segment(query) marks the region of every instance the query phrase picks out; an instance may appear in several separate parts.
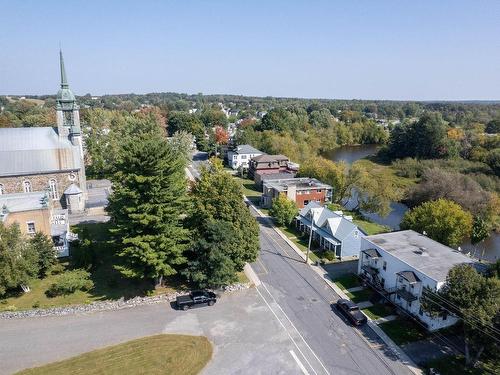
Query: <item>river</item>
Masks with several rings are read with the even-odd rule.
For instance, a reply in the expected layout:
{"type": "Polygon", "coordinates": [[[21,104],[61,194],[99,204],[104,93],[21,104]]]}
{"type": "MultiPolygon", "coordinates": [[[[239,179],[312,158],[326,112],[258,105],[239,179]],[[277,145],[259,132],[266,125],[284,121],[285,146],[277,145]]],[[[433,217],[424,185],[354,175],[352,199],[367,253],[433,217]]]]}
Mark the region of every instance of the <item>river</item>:
{"type": "MultiPolygon", "coordinates": [[[[475,246],[471,245],[469,240],[465,242],[461,246],[462,251],[470,254],[478,258],[493,261],[500,259],[500,233],[492,233],[490,237],[482,243],[475,246]]],[[[378,145],[362,145],[358,146],[343,146],[324,154],[323,156],[334,161],[342,161],[351,164],[358,160],[366,157],[375,154],[378,148],[378,145]]],[[[377,214],[363,212],[364,216],[376,223],[388,226],[394,230],[398,230],[401,221],[405,213],[408,209],[407,205],[397,202],[391,202],[391,211],[388,216],[382,217],[377,214]]],[[[356,201],[352,196],[345,206],[348,210],[353,208],[356,201]]]]}

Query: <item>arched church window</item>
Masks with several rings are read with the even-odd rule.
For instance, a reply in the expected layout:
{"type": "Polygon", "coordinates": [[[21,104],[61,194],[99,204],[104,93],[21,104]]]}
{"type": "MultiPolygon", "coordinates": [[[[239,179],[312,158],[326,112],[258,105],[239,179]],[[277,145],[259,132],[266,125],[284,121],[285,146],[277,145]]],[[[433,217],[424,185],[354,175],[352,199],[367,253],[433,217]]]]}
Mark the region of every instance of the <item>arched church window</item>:
{"type": "Polygon", "coordinates": [[[51,199],[55,200],[59,199],[59,197],[57,189],[57,183],[55,179],[50,179],[49,182],[49,195],[51,199]]]}
{"type": "Polygon", "coordinates": [[[3,195],[5,191],[4,190],[4,185],[2,184],[0,184],[0,195],[3,195]]]}
{"type": "Polygon", "coordinates": [[[33,191],[32,190],[31,182],[27,180],[26,179],[23,183],[24,191],[25,193],[29,193],[33,191]]]}

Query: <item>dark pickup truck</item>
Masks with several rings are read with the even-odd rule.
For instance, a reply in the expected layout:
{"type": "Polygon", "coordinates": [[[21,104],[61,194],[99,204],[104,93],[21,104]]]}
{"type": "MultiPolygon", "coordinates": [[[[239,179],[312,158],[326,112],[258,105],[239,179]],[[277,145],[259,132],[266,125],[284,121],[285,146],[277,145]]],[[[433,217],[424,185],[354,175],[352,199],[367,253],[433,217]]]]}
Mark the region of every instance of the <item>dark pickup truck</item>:
{"type": "Polygon", "coordinates": [[[183,310],[187,310],[192,307],[198,306],[202,306],[206,305],[211,306],[216,302],[216,297],[215,293],[208,291],[202,290],[194,291],[187,295],[177,297],[176,302],[177,307],[183,310]]]}
{"type": "Polygon", "coordinates": [[[345,299],[339,299],[336,304],[337,308],[356,326],[360,326],[366,323],[367,319],[365,315],[361,312],[358,306],[353,302],[349,300],[345,299]]]}

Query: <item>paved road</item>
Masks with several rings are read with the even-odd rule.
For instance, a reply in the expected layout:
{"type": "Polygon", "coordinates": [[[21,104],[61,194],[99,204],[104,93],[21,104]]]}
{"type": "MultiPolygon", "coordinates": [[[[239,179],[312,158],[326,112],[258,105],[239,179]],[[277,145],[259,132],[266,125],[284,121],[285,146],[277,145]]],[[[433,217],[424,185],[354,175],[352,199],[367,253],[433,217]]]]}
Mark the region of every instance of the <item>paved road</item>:
{"type": "Polygon", "coordinates": [[[205,164],[208,160],[208,153],[199,151],[196,150],[193,154],[192,158],[192,162],[188,165],[188,168],[191,173],[195,179],[198,179],[200,175],[199,171],[202,165],[205,164]]]}
{"type": "Polygon", "coordinates": [[[29,319],[0,320],[0,374],[9,374],[22,369],[64,359],[88,351],[140,337],[162,333],[180,333],[207,336],[214,345],[214,356],[202,373],[206,375],[255,374],[280,374],[302,375],[300,368],[293,358],[297,350],[288,336],[259,296],[255,288],[224,295],[213,307],[194,309],[187,312],[173,310],[170,305],[165,303],[122,310],[70,316],[29,319]]]}
{"type": "Polygon", "coordinates": [[[262,218],[257,218],[260,222],[260,236],[261,250],[259,258],[252,267],[263,283],[256,289],[273,312],[275,319],[279,321],[294,342],[299,358],[308,374],[397,374],[412,374],[379,339],[369,327],[359,329],[349,326],[330,304],[339,298],[333,291],[295,252],[262,218]]]}

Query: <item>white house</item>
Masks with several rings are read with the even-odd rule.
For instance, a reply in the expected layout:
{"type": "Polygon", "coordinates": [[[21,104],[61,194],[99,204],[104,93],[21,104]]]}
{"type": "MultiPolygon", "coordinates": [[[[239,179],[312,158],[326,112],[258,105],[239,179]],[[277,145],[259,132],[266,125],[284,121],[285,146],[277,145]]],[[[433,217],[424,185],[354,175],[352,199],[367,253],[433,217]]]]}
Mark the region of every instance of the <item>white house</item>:
{"type": "Polygon", "coordinates": [[[266,154],[259,150],[258,150],[251,146],[246,144],[247,145],[242,145],[236,146],[233,150],[229,150],[227,155],[229,164],[232,169],[237,169],[241,166],[243,168],[248,168],[250,159],[256,156],[266,154]]]}
{"type": "Polygon", "coordinates": [[[313,230],[312,239],[319,244],[321,249],[334,251],[336,256],[340,258],[354,256],[359,256],[362,235],[366,234],[354,224],[351,216],[344,216],[342,211],[332,211],[316,202],[312,200],[301,210],[296,218],[296,225],[299,230],[303,232],[310,233],[311,223],[311,218],[313,223],[313,230]]]}
{"type": "Polygon", "coordinates": [[[457,318],[444,313],[437,317],[432,317],[421,309],[420,300],[425,286],[436,292],[444,285],[448,272],[453,266],[465,263],[474,264],[474,261],[461,253],[412,230],[405,230],[396,232],[367,236],[361,239],[361,251],[358,264],[358,273],[370,286],[378,291],[415,318],[421,321],[431,332],[457,323],[457,318]]]}

